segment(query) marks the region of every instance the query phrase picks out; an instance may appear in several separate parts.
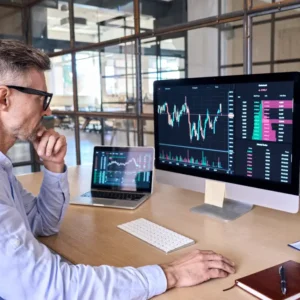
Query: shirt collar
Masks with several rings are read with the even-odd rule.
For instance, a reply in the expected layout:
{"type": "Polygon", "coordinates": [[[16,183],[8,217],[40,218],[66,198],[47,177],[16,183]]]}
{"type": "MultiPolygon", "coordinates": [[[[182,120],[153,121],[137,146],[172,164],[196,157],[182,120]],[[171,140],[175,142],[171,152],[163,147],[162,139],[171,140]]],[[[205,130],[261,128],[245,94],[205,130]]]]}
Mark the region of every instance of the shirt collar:
{"type": "Polygon", "coordinates": [[[0,151],[0,166],[7,171],[11,171],[13,167],[12,164],[11,160],[5,155],[0,151]]]}

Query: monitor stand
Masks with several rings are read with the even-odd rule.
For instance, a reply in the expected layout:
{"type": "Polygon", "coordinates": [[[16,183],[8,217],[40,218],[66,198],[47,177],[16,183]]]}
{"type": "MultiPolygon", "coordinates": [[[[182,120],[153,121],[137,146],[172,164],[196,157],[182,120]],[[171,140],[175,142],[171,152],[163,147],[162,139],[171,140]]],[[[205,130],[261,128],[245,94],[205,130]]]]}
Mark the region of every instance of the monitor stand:
{"type": "Polygon", "coordinates": [[[225,189],[226,187],[224,182],[220,182],[211,180],[205,180],[205,204],[192,208],[191,211],[197,213],[204,214],[213,217],[221,219],[227,221],[231,221],[236,219],[248,212],[253,208],[253,205],[238,201],[225,198],[225,189]]]}
{"type": "Polygon", "coordinates": [[[224,207],[220,207],[213,205],[205,203],[202,205],[191,208],[191,212],[198,213],[206,215],[227,221],[231,221],[236,219],[240,217],[251,210],[252,210],[253,206],[253,205],[229,199],[224,199],[223,206],[224,207]]]}

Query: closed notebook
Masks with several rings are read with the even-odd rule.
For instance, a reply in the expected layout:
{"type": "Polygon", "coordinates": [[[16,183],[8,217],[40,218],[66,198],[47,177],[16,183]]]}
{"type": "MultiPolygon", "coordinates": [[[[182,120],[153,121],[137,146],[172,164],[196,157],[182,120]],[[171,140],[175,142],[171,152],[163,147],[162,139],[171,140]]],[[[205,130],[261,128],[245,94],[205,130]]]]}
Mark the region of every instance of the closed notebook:
{"type": "Polygon", "coordinates": [[[236,285],[240,287],[249,293],[260,299],[267,300],[293,300],[300,299],[300,263],[293,261],[287,261],[287,262],[272,267],[247,276],[236,280],[236,285]],[[287,288],[286,296],[281,293],[281,282],[279,272],[279,267],[284,265],[287,288]]]}

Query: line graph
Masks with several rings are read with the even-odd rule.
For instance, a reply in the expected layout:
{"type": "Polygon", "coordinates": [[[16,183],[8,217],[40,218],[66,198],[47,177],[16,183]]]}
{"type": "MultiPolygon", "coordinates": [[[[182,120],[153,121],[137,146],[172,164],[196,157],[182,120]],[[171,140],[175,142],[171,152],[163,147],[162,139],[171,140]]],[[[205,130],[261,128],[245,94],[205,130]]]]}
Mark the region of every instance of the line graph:
{"type": "Polygon", "coordinates": [[[209,92],[205,90],[200,92],[189,91],[184,94],[179,94],[172,90],[162,92],[155,112],[157,116],[159,131],[159,139],[160,143],[170,144],[191,147],[195,147],[228,151],[228,130],[229,120],[233,117],[229,114],[228,105],[228,93],[224,91],[213,90],[209,92]]]}
{"type": "Polygon", "coordinates": [[[168,117],[168,124],[172,127],[174,127],[176,121],[179,127],[182,116],[187,115],[188,119],[189,131],[189,137],[191,142],[195,137],[198,142],[201,136],[203,141],[205,140],[207,127],[212,130],[214,135],[216,132],[216,124],[218,120],[219,116],[222,116],[222,104],[220,103],[216,115],[211,115],[208,109],[206,110],[205,119],[206,120],[202,121],[202,114],[195,114],[198,118],[197,122],[191,122],[191,114],[190,109],[187,103],[187,97],[185,97],[185,102],[182,106],[180,110],[177,109],[176,105],[173,106],[173,112],[169,112],[169,106],[166,101],[162,106],[158,105],[158,114],[162,115],[162,114],[166,113],[168,117]]]}
{"type": "Polygon", "coordinates": [[[148,153],[141,151],[126,151],[118,152],[102,151],[96,156],[95,161],[94,175],[93,180],[94,184],[107,185],[116,187],[131,187],[135,189],[138,187],[148,187],[151,181],[151,174],[153,167],[153,154],[148,153]]]}
{"type": "Polygon", "coordinates": [[[113,160],[107,164],[107,167],[114,165],[119,166],[119,167],[122,166],[126,166],[130,164],[130,163],[134,163],[135,167],[138,168],[140,167],[140,164],[138,164],[135,158],[133,158],[128,161],[124,163],[119,162],[115,160],[113,160]]]}
{"type": "Polygon", "coordinates": [[[128,155],[124,156],[108,156],[108,158],[105,167],[108,172],[112,171],[114,172],[118,171],[129,172],[135,172],[137,173],[142,171],[151,169],[151,165],[152,159],[150,155],[146,154],[142,155],[138,154],[133,156],[128,155]]]}
{"type": "Polygon", "coordinates": [[[156,140],[159,144],[159,162],[168,165],[172,165],[198,169],[202,169],[209,170],[213,172],[229,172],[229,152],[229,147],[232,147],[231,141],[233,138],[232,125],[234,118],[234,113],[232,109],[232,87],[229,85],[222,86],[216,85],[202,85],[196,86],[190,85],[183,88],[180,86],[164,88],[158,91],[156,99],[155,115],[157,132],[156,140]]]}

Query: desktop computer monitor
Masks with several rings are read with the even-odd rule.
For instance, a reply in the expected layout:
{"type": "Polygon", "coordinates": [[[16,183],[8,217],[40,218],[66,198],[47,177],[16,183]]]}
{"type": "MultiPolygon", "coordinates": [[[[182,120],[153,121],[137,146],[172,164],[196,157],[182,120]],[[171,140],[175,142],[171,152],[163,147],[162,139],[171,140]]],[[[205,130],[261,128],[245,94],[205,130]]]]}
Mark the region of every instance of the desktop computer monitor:
{"type": "Polygon", "coordinates": [[[205,180],[210,179],[225,182],[225,197],[234,201],[248,205],[258,205],[294,213],[299,210],[299,187],[300,91],[300,73],[276,73],[268,74],[215,77],[155,81],[154,86],[155,155],[156,178],[158,182],[169,184],[201,192],[205,192],[205,180]]]}

